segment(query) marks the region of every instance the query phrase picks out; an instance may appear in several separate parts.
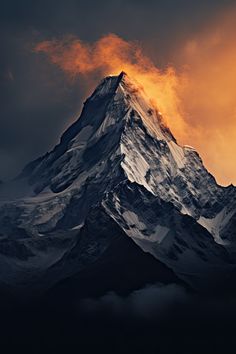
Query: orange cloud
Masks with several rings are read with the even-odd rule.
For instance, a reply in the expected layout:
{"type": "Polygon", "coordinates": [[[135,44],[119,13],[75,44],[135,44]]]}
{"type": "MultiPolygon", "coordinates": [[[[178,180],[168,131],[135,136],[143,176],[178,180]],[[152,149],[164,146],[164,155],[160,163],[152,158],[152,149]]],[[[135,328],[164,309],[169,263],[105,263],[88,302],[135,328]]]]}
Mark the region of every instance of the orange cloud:
{"type": "Polygon", "coordinates": [[[236,11],[232,8],[230,11],[217,17],[202,30],[199,34],[187,41],[178,53],[178,64],[181,65],[185,64],[185,85],[179,86],[178,92],[181,102],[181,106],[185,114],[186,120],[190,128],[189,135],[187,143],[194,145],[198,150],[203,158],[208,168],[216,177],[219,182],[223,184],[236,183],[236,44],[235,40],[236,36],[236,11]]]}
{"type": "Polygon", "coordinates": [[[122,71],[124,71],[137,81],[141,87],[145,89],[146,94],[162,113],[168,125],[171,127],[174,134],[183,141],[183,137],[185,130],[185,123],[180,112],[179,100],[175,90],[179,84],[179,80],[173,68],[169,67],[165,70],[161,71],[154,65],[150,59],[143,55],[142,51],[137,43],[125,41],[112,33],[103,37],[92,45],[89,45],[74,37],[68,37],[61,40],[55,40],[42,42],[37,45],[35,49],[36,52],[43,52],[47,54],[52,62],[58,66],[72,78],[80,74],[85,75],[93,74],[99,72],[100,76],[104,76],[112,74],[117,75],[122,71]]]}

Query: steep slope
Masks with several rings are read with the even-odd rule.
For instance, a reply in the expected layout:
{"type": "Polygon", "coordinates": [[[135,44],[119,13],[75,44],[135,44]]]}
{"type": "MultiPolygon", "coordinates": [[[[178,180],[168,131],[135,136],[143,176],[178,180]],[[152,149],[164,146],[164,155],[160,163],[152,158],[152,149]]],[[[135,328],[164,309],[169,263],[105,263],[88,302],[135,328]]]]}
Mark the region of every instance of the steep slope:
{"type": "Polygon", "coordinates": [[[172,269],[182,279],[183,279],[194,288],[209,287],[219,286],[220,282],[225,281],[225,274],[229,275],[234,273],[234,266],[230,264],[230,259],[228,254],[225,249],[216,243],[209,232],[188,215],[180,213],[178,209],[172,204],[154,196],[144,188],[134,183],[122,183],[111,192],[108,193],[103,205],[107,212],[134,241],[138,245],[145,251],[149,253],[172,269]]]}
{"type": "MultiPolygon", "coordinates": [[[[48,272],[51,278],[58,279],[78,271],[97,261],[103,254],[112,241],[104,230],[104,235],[99,232],[104,222],[108,230],[115,223],[122,234],[128,235],[142,250],[149,253],[172,269],[177,275],[195,287],[206,286],[209,282],[216,283],[216,269],[218,278],[232,272],[234,260],[228,256],[234,242],[233,231],[235,223],[235,209],[236,189],[232,186],[226,188],[220,187],[205,168],[199,155],[193,148],[179,146],[156,108],[150,103],[143,90],[124,73],[105,78],[86,102],[80,117],[62,136],[58,145],[50,152],[26,166],[21,175],[9,188],[12,192],[14,183],[23,187],[22,193],[10,199],[6,192],[2,194],[0,212],[1,242],[19,242],[29,253],[30,261],[25,266],[29,275],[48,272]],[[84,227],[88,227],[90,211],[98,207],[97,239],[90,245],[90,237],[82,238],[84,227]],[[55,235],[68,240],[65,246],[56,247],[52,242],[55,235]],[[85,243],[79,242],[76,250],[77,258],[70,253],[79,238],[85,243]],[[39,239],[46,251],[39,254],[38,247],[39,239]],[[59,270],[57,275],[50,270],[54,268],[59,270]],[[93,257],[87,251],[93,249],[93,257]],[[66,266],[59,266],[66,260],[66,266]],[[46,254],[50,262],[45,262],[46,254]]],[[[19,250],[15,257],[20,268],[18,257],[21,253],[19,250]]]]}

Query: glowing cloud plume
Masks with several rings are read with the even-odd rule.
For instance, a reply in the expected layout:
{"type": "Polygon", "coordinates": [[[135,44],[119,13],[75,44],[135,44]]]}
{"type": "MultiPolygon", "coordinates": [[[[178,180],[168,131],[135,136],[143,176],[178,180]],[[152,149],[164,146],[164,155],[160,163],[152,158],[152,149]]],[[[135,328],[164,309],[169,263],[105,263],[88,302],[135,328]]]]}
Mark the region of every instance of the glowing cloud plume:
{"type": "Polygon", "coordinates": [[[37,45],[35,49],[36,52],[43,52],[47,54],[52,62],[57,65],[72,78],[79,74],[88,75],[98,71],[102,77],[103,76],[112,74],[117,76],[121,71],[125,71],[129,76],[133,78],[144,88],[147,95],[162,113],[167,123],[171,128],[174,134],[182,141],[184,140],[185,124],[179,109],[179,100],[176,91],[179,84],[179,80],[173,69],[169,67],[165,71],[161,71],[153,64],[149,58],[145,57],[137,43],[125,41],[112,33],[102,38],[93,44],[89,45],[74,37],[67,37],[61,41],[55,40],[42,42],[37,45]]]}

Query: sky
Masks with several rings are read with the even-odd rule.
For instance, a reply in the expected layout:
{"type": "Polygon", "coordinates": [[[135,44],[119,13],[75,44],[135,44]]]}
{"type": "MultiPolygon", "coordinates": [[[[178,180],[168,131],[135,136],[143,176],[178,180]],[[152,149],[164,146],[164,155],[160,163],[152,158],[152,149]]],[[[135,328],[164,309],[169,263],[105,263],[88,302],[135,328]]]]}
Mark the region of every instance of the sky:
{"type": "MultiPolygon", "coordinates": [[[[191,0],[123,0],[77,1],[73,0],[61,1],[4,1],[0,0],[0,41],[1,45],[0,70],[0,179],[4,180],[14,177],[26,163],[36,158],[52,148],[58,141],[61,134],[78,116],[84,100],[100,79],[99,74],[93,71],[89,75],[79,74],[72,80],[64,70],[50,60],[45,54],[34,50],[41,41],[51,41],[60,40],[66,36],[73,36],[89,46],[112,33],[126,43],[136,43],[145,57],[159,70],[165,72],[168,66],[174,68],[177,80],[178,97],[180,104],[180,110],[187,127],[183,134],[176,130],[177,138],[181,143],[196,146],[207,166],[221,184],[236,183],[236,170],[234,164],[236,113],[236,96],[234,89],[236,48],[234,42],[236,31],[234,23],[236,1],[212,0],[199,1],[191,0]]],[[[174,119],[171,115],[169,126],[174,129],[174,119]]]]}

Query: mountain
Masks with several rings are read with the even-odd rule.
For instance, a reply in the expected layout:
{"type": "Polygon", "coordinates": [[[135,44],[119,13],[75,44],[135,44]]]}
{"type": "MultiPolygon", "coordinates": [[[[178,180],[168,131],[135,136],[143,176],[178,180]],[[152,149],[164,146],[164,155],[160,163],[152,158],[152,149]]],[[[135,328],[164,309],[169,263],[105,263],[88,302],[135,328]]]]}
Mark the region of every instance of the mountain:
{"type": "MultiPolygon", "coordinates": [[[[225,285],[227,278],[231,284],[235,270],[236,190],[234,186],[223,187],[218,185],[214,177],[206,170],[200,157],[193,147],[180,146],[165,123],[161,114],[150,102],[144,91],[137,83],[122,72],[119,76],[110,76],[104,79],[85,103],[80,117],[63,134],[58,145],[50,152],[27,165],[18,178],[11,182],[0,186],[1,203],[0,208],[0,280],[4,286],[31,284],[36,288],[49,287],[64,279],[75,279],[79,282],[101,264],[109,267],[112,259],[120,259],[124,249],[130,249],[133,256],[133,264],[146,264],[149,258],[148,273],[142,276],[142,282],[150,281],[148,274],[154,274],[152,269],[161,268],[167,277],[164,277],[156,270],[152,280],[164,280],[182,281],[196,290],[225,285]],[[119,245],[115,250],[114,244],[119,245]]],[[[119,268],[132,269],[127,253],[124,262],[119,268]]],[[[133,268],[130,277],[138,287],[138,276],[133,268]]]]}

